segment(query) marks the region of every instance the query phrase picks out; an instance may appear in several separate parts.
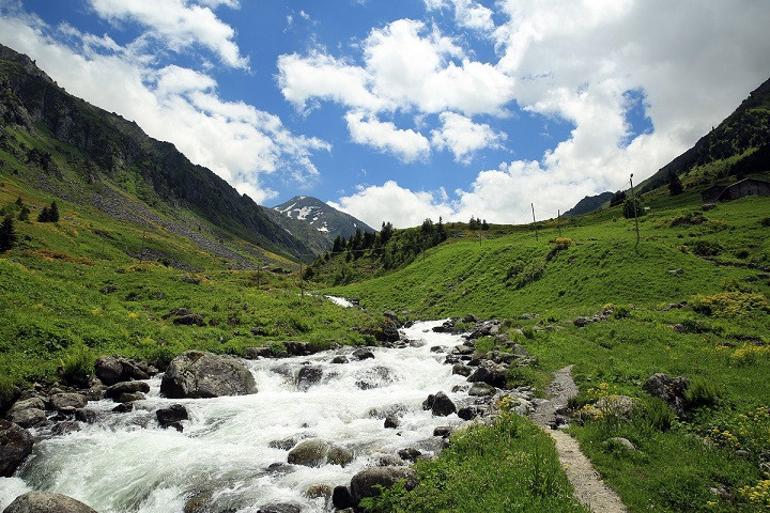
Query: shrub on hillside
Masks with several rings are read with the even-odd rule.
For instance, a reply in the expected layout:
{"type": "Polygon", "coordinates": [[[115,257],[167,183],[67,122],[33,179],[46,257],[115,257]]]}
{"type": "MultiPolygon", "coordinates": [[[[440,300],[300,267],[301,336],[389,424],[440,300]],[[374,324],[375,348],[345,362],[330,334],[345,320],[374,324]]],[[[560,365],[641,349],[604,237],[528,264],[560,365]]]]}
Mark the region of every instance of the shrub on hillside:
{"type": "Polygon", "coordinates": [[[719,393],[715,386],[711,383],[702,378],[696,378],[691,381],[684,394],[684,397],[687,409],[694,409],[704,407],[710,407],[715,405],[719,399],[719,393]]]}
{"type": "Polygon", "coordinates": [[[724,292],[711,295],[701,295],[695,296],[691,302],[693,310],[703,315],[713,315],[729,317],[741,315],[751,315],[757,312],[761,312],[770,313],[770,302],[767,297],[760,293],[750,292],[724,292]]]}
{"type": "Polygon", "coordinates": [[[68,384],[81,387],[86,387],[88,386],[95,359],[94,355],[91,352],[85,345],[80,344],[71,347],[64,356],[61,361],[61,376],[63,381],[68,384]]]}
{"type": "Polygon", "coordinates": [[[640,217],[644,215],[644,209],[642,204],[638,197],[632,199],[628,198],[624,201],[623,208],[623,214],[626,219],[633,219],[636,215],[636,217],[640,217]]]}
{"type": "Polygon", "coordinates": [[[672,219],[670,223],[670,227],[699,225],[704,223],[709,220],[700,212],[689,212],[689,213],[677,216],[672,219]]]}
{"type": "Polygon", "coordinates": [[[713,241],[703,240],[697,240],[692,246],[692,252],[699,256],[715,256],[721,253],[723,247],[718,243],[713,241]]]}
{"type": "Polygon", "coordinates": [[[504,281],[506,285],[512,286],[516,289],[519,289],[538,280],[543,276],[545,269],[545,264],[540,261],[534,261],[526,262],[522,260],[518,260],[508,269],[504,281]]]}

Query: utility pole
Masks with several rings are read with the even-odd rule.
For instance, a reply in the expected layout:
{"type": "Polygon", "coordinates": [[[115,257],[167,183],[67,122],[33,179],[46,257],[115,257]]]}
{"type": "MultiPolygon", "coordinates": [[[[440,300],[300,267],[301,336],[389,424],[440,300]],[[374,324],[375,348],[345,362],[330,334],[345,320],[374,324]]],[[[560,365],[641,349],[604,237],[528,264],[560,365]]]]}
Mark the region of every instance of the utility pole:
{"type": "Polygon", "coordinates": [[[557,224],[558,236],[561,237],[560,217],[560,211],[561,210],[557,209],[557,224]]]}
{"type": "Polygon", "coordinates": [[[539,241],[538,227],[537,227],[535,214],[534,205],[535,204],[531,203],[531,207],[533,220],[534,230],[535,228],[536,241],[539,241]]]}
{"type": "Polygon", "coordinates": [[[635,222],[636,238],[635,249],[638,254],[638,249],[640,241],[640,235],[638,218],[637,205],[633,183],[633,173],[631,173],[630,178],[631,196],[634,216],[635,222]]]}

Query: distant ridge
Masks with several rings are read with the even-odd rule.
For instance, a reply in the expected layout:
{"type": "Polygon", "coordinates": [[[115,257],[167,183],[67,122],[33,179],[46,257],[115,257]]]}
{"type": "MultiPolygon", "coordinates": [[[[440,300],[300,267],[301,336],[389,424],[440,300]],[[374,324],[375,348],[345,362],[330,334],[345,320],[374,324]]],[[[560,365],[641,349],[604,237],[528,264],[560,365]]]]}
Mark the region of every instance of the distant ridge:
{"type": "Polygon", "coordinates": [[[582,199],[571,209],[563,213],[563,215],[569,217],[587,214],[600,209],[611,200],[613,196],[612,192],[607,191],[593,196],[587,196],[582,199]]]}
{"type": "Polygon", "coordinates": [[[365,232],[375,232],[375,230],[362,221],[346,213],[339,211],[317,198],[309,196],[295,196],[289,200],[273,207],[274,211],[279,212],[283,217],[304,223],[318,233],[323,234],[328,240],[332,241],[338,236],[349,238],[358,230],[365,232]]]}

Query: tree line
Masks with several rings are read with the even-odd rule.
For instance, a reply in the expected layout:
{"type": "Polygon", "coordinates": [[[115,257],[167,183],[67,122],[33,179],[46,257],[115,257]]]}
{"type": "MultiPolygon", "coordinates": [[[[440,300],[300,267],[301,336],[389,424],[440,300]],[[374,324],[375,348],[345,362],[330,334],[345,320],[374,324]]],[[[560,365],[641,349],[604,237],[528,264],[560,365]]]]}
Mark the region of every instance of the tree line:
{"type": "MultiPolygon", "coordinates": [[[[0,215],[4,216],[2,223],[0,223],[0,252],[4,252],[10,250],[16,243],[18,239],[15,227],[15,221],[28,221],[31,211],[19,196],[16,201],[0,210],[0,215]]],[[[37,222],[48,223],[55,223],[59,221],[60,217],[58,207],[54,200],[50,205],[43,208],[37,218],[37,222]]]]}

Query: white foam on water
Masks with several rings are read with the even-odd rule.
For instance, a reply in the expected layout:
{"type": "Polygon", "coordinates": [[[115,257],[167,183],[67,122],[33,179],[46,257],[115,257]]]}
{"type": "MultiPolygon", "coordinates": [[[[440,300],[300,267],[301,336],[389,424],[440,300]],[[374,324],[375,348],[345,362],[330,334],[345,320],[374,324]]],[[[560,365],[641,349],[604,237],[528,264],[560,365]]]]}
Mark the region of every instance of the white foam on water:
{"type": "Polygon", "coordinates": [[[19,495],[31,489],[56,491],[81,500],[101,513],[162,513],[181,512],[187,499],[195,493],[216,504],[215,510],[233,509],[245,513],[254,513],[264,504],[275,502],[298,502],[306,513],[326,511],[329,506],[324,499],[306,499],[302,493],[313,484],[345,485],[356,472],[373,464],[381,455],[393,455],[401,448],[416,447],[429,453],[438,446],[432,434],[435,427],[462,423],[455,413],[448,417],[434,417],[420,406],[428,394],[443,391],[457,402],[468,398],[465,392],[451,393],[453,386],[465,383],[464,377],[451,374],[451,366],[442,363],[448,351],[462,341],[459,336],[430,331],[443,321],[418,323],[402,331],[408,339],[421,342],[405,348],[372,348],[375,358],[341,364],[330,363],[335,354],[350,354],[352,347],[305,357],[245,361],[256,379],[258,394],[193,400],[175,400],[159,397],[160,377],[149,380],[151,390],[146,399],[137,403],[135,411],[123,415],[109,412],[115,404],[110,401],[91,402],[88,407],[103,411],[103,419],[92,425],[81,424],[81,431],[37,442],[31,457],[15,478],[0,478],[0,504],[2,508],[19,495]],[[354,461],[345,467],[327,464],[317,468],[291,465],[270,472],[268,465],[287,462],[288,451],[269,447],[271,441],[304,434],[322,439],[354,451],[354,461]],[[155,410],[177,403],[185,405],[190,415],[182,433],[157,426],[155,410]],[[305,391],[298,390],[295,381],[297,371],[307,362],[324,370],[322,380],[305,391]],[[384,429],[382,411],[398,410],[401,416],[399,429],[384,429]],[[364,380],[377,388],[363,389],[358,384],[364,380]],[[443,346],[443,352],[430,352],[431,346],[443,346]]]}
{"type": "Polygon", "coordinates": [[[325,295],[324,297],[339,306],[346,308],[356,307],[352,302],[347,299],[343,297],[332,296],[330,295],[325,295]]]}

